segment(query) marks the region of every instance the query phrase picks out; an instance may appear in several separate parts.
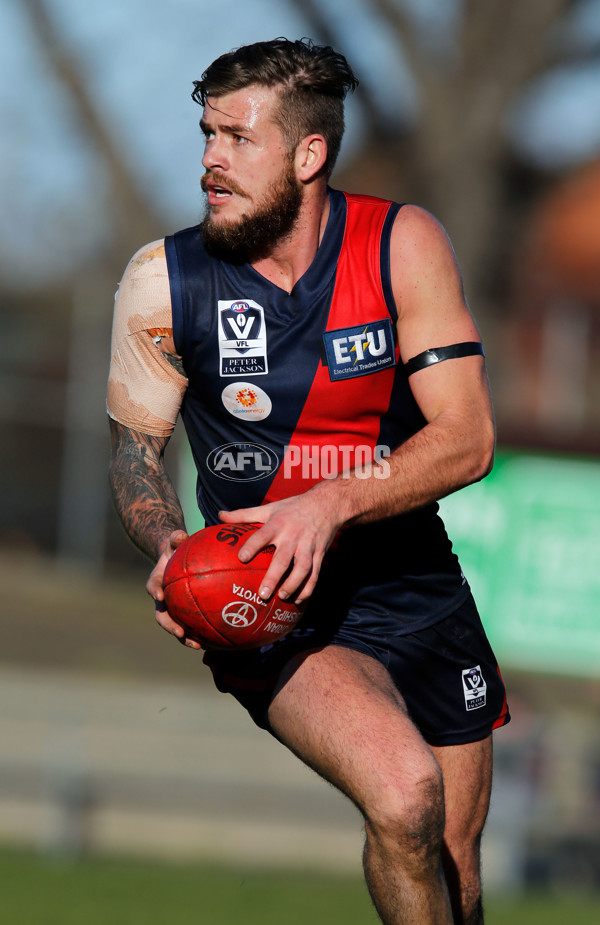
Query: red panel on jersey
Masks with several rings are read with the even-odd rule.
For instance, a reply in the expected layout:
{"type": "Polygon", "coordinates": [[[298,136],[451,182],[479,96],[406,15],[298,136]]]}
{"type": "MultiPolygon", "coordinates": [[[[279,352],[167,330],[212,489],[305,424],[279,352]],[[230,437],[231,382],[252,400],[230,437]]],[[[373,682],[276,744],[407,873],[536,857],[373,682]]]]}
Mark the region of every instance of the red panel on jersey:
{"type": "Polygon", "coordinates": [[[347,216],[343,243],[337,266],[335,286],[327,323],[329,365],[321,364],[318,368],[305,404],[280,468],[265,498],[266,503],[306,491],[322,478],[364,463],[368,446],[371,460],[377,444],[382,417],[388,409],[399,355],[383,292],[380,265],[380,246],[381,234],[390,203],[364,196],[347,196],[347,216]],[[384,350],[388,365],[381,370],[377,365],[384,350]],[[332,382],[336,372],[344,377],[332,382]]]}

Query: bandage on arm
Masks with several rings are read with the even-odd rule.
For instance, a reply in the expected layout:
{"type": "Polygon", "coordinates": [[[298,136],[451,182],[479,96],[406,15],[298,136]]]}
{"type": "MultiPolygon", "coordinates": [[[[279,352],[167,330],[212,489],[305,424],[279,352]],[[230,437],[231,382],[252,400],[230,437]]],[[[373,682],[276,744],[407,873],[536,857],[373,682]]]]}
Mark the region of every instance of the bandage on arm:
{"type": "Polygon", "coordinates": [[[180,359],[175,352],[172,334],[172,317],[169,281],[163,242],[158,241],[146,246],[136,253],[127,267],[116,294],[111,347],[111,359],[107,397],[107,410],[110,417],[129,428],[152,436],[169,437],[173,431],[188,382],[181,370],[180,359]]]}

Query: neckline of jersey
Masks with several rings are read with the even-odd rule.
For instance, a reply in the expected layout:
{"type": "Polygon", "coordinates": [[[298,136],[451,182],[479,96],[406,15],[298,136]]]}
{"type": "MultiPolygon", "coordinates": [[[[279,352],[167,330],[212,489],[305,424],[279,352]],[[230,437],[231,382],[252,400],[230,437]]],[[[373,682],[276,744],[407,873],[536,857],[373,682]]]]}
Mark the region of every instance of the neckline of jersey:
{"type": "Polygon", "coordinates": [[[325,230],[319,247],[311,264],[289,292],[271,281],[265,277],[249,264],[245,266],[266,286],[271,288],[283,297],[295,300],[314,299],[318,292],[328,285],[337,268],[337,262],[341,249],[345,232],[347,207],[346,198],[343,192],[328,187],[328,192],[330,203],[330,210],[325,230]]]}

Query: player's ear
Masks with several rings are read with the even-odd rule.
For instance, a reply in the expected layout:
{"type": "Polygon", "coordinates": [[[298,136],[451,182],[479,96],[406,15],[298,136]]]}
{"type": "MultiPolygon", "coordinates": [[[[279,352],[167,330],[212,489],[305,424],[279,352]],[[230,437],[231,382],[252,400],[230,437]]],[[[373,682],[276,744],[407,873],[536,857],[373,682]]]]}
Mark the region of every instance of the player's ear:
{"type": "Polygon", "coordinates": [[[313,178],[325,166],[327,159],[327,143],[323,135],[317,134],[307,136],[301,141],[296,150],[295,160],[297,173],[299,180],[306,182],[313,178]]]}

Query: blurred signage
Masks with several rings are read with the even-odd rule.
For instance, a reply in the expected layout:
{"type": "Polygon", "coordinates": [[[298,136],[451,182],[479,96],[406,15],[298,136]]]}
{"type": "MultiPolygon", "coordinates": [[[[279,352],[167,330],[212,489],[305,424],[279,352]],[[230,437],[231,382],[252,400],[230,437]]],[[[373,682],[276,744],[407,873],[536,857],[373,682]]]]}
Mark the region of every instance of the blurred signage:
{"type": "Polygon", "coordinates": [[[447,529],[475,595],[484,624],[502,665],[600,677],[600,461],[504,452],[498,454],[493,471],[488,478],[443,500],[440,506],[447,529]]]}

